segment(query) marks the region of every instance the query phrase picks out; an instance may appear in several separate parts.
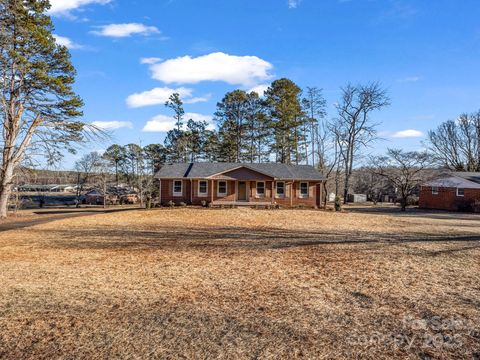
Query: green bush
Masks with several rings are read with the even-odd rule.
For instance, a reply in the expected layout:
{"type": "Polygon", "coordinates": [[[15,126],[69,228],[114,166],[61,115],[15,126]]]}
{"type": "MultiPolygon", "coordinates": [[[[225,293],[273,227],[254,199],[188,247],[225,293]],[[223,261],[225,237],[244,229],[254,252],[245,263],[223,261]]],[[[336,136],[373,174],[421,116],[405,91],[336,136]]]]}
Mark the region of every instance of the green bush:
{"type": "Polygon", "coordinates": [[[338,196],[336,196],[335,199],[335,211],[341,211],[342,209],[341,198],[338,196]]]}

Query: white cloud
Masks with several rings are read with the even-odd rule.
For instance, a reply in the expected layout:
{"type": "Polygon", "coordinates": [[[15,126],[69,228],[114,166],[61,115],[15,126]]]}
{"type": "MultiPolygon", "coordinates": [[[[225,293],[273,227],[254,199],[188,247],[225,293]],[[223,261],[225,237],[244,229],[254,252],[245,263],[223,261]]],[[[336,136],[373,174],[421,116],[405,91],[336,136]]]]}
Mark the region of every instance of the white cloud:
{"type": "Polygon", "coordinates": [[[211,94],[206,94],[205,96],[197,97],[195,97],[188,99],[183,100],[184,103],[187,104],[193,104],[203,102],[207,102],[210,100],[211,96],[211,94]]]}
{"type": "Polygon", "coordinates": [[[153,34],[159,34],[160,30],[154,26],[147,26],[143,24],[137,23],[125,23],[121,24],[111,24],[99,27],[100,30],[92,31],[93,34],[100,36],[112,37],[117,38],[129,37],[133,35],[142,35],[147,36],[153,34]]]}
{"type": "Polygon", "coordinates": [[[294,9],[297,8],[301,1],[302,0],[288,0],[288,6],[290,9],[294,9]]]}
{"type": "Polygon", "coordinates": [[[50,15],[70,15],[71,11],[76,10],[84,6],[91,4],[97,4],[104,5],[109,3],[113,0],[50,0],[51,7],[49,11],[50,15]]]}
{"type": "Polygon", "coordinates": [[[83,46],[72,41],[70,38],[53,34],[53,38],[54,37],[57,44],[63,46],[67,47],[69,49],[81,49],[83,46]]]}
{"type": "MultiPolygon", "coordinates": [[[[176,124],[175,120],[173,117],[165,115],[158,115],[147,122],[142,131],[147,132],[167,132],[175,128],[176,124]]],[[[184,128],[186,123],[190,119],[197,121],[207,121],[208,125],[207,129],[213,130],[215,127],[212,116],[195,113],[185,113],[184,120],[184,128]]]]}
{"type": "Polygon", "coordinates": [[[174,89],[166,87],[158,87],[151,90],[139,93],[135,93],[127,97],[126,102],[129,108],[136,108],[148,106],[164,104],[169,98],[173,93],[178,93],[182,99],[184,103],[189,104],[208,101],[211,95],[207,95],[203,97],[192,97],[193,90],[189,88],[181,87],[174,89]]]}
{"type": "Polygon", "coordinates": [[[213,117],[209,115],[205,115],[196,113],[190,113],[188,112],[187,114],[186,112],[184,117],[187,122],[190,118],[191,119],[195,121],[204,121],[208,123],[207,129],[209,130],[213,130],[215,129],[215,125],[213,119],[213,117]]]}
{"type": "Polygon", "coordinates": [[[403,83],[407,83],[416,82],[420,80],[420,77],[418,76],[409,76],[404,78],[398,79],[398,82],[403,83]]]}
{"type": "Polygon", "coordinates": [[[264,96],[264,92],[269,88],[269,85],[267,84],[260,84],[246,91],[249,92],[256,92],[260,97],[264,96]]]}
{"type": "Polygon", "coordinates": [[[175,127],[175,121],[172,116],[162,115],[157,115],[149,121],[147,122],[142,131],[147,132],[167,132],[175,127]]]}
{"type": "Polygon", "coordinates": [[[147,64],[151,65],[159,62],[163,60],[162,59],[157,57],[143,57],[145,58],[141,58],[140,61],[141,64],[147,64]]]}
{"type": "Polygon", "coordinates": [[[407,129],[409,130],[404,130],[393,133],[391,137],[394,138],[410,138],[423,137],[424,135],[421,131],[412,129],[407,129]]]}
{"type": "Polygon", "coordinates": [[[123,121],[95,121],[91,123],[94,126],[104,130],[114,130],[122,128],[126,128],[131,129],[133,128],[133,124],[131,122],[123,121]]]}
{"type": "Polygon", "coordinates": [[[271,78],[270,70],[273,68],[272,64],[255,56],[236,56],[218,52],[193,58],[189,56],[185,56],[167,60],[163,62],[151,65],[152,75],[154,79],[167,83],[193,84],[205,81],[222,81],[234,85],[254,86],[260,82],[271,78]]]}

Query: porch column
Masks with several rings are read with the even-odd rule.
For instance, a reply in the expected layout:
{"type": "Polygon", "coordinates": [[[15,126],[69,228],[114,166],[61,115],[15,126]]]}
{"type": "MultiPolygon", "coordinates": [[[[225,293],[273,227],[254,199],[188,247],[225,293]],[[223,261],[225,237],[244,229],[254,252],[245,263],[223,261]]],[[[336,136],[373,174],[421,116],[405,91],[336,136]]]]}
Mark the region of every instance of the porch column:
{"type": "Polygon", "coordinates": [[[211,180],[210,187],[210,195],[211,203],[213,203],[214,199],[214,180],[211,180]]]}
{"type": "Polygon", "coordinates": [[[274,204],[275,200],[274,201],[275,197],[275,193],[274,190],[275,192],[274,186],[275,182],[273,180],[271,183],[271,203],[274,204]]]}
{"type": "MultiPolygon", "coordinates": [[[[234,185],[234,194],[233,192],[234,197],[233,202],[235,203],[237,202],[238,190],[238,180],[234,180],[236,181],[233,181],[234,185]]],[[[228,191],[229,187],[227,183],[227,197],[228,195],[228,191]]],[[[246,187],[246,183],[245,181],[245,185],[246,187]]],[[[228,181],[227,182],[228,184],[228,181]]]]}
{"type": "Polygon", "coordinates": [[[193,200],[193,179],[190,179],[190,203],[192,206],[193,200]]]}
{"type": "MultiPolygon", "coordinates": [[[[323,180],[320,184],[320,202],[319,207],[322,207],[324,203],[323,200],[323,195],[324,197],[323,190],[323,183],[324,185],[323,180]]],[[[325,195],[326,197],[326,194],[325,195]]]]}
{"type": "Polygon", "coordinates": [[[161,207],[162,201],[162,181],[163,180],[159,179],[159,203],[161,207]]]}
{"type": "Polygon", "coordinates": [[[293,203],[294,189],[294,181],[292,181],[290,185],[290,206],[293,207],[293,203]]]}

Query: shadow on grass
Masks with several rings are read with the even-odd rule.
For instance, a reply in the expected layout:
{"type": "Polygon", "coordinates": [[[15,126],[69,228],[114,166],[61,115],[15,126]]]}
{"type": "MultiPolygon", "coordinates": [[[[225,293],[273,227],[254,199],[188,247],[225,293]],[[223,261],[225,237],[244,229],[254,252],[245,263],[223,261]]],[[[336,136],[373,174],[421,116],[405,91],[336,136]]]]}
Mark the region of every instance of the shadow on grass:
{"type": "Polygon", "coordinates": [[[372,214],[396,216],[401,217],[415,217],[421,219],[448,220],[448,219],[455,220],[480,220],[480,214],[463,212],[457,212],[442,210],[423,209],[416,207],[410,207],[405,210],[407,211],[401,211],[400,207],[390,206],[387,207],[383,206],[373,206],[347,207],[343,208],[350,213],[372,214]]]}
{"type": "MultiPolygon", "coordinates": [[[[213,249],[280,249],[300,247],[329,245],[382,244],[388,245],[395,244],[422,243],[443,243],[450,242],[455,243],[468,242],[473,244],[467,247],[451,249],[445,249],[431,254],[432,256],[450,252],[455,252],[480,247],[480,234],[462,235],[388,234],[355,233],[330,233],[324,232],[294,231],[274,228],[256,229],[236,227],[195,228],[169,227],[146,231],[139,229],[91,229],[53,230],[53,240],[44,245],[49,247],[75,249],[90,249],[123,250],[132,249],[139,250],[158,249],[180,250],[213,249]]],[[[47,231],[51,239],[52,230],[47,231]]]]}

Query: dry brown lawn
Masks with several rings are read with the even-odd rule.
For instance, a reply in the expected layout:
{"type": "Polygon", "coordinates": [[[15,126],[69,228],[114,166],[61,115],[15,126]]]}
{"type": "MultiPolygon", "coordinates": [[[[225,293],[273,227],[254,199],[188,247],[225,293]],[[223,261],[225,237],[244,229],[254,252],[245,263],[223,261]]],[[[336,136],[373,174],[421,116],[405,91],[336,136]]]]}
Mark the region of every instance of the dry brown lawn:
{"type": "Polygon", "coordinates": [[[276,359],[293,358],[327,359],[345,358],[397,359],[480,358],[480,216],[440,213],[337,213],[308,210],[192,209],[159,209],[77,217],[0,233],[0,358],[91,358],[276,359]]]}

